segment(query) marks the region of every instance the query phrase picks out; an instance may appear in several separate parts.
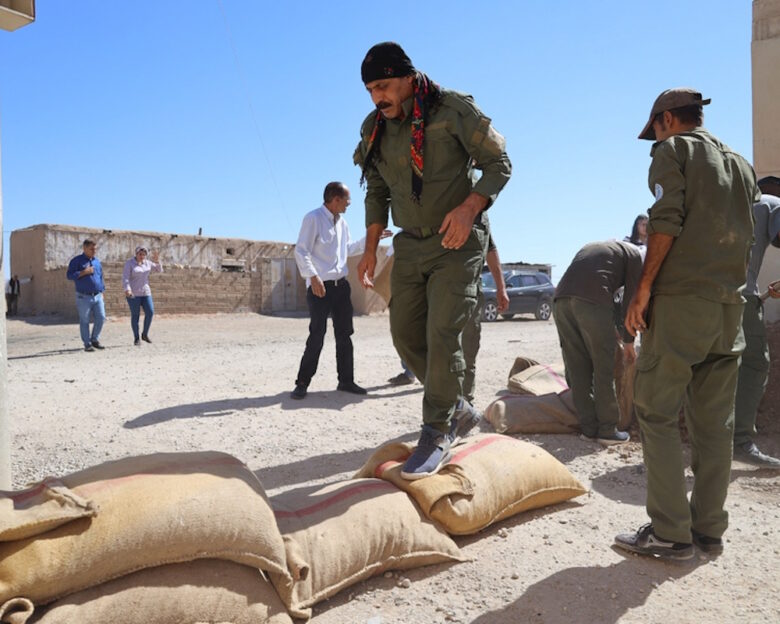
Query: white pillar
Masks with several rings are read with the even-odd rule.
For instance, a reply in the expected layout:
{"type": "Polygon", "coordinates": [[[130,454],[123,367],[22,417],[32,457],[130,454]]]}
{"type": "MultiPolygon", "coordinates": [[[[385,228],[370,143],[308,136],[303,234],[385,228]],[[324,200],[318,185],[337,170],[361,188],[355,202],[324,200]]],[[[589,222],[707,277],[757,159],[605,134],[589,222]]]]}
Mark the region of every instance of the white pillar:
{"type": "MultiPolygon", "coordinates": [[[[753,164],[759,179],[765,176],[772,175],[780,177],[780,70],[780,0],[753,0],[753,29],[751,50],[752,62],[753,128],[753,164]]],[[[770,246],[765,256],[759,278],[759,286],[763,291],[770,281],[780,279],[780,254],[778,249],[770,246]]],[[[767,300],[765,307],[766,322],[780,321],[780,300],[767,300]]]]}

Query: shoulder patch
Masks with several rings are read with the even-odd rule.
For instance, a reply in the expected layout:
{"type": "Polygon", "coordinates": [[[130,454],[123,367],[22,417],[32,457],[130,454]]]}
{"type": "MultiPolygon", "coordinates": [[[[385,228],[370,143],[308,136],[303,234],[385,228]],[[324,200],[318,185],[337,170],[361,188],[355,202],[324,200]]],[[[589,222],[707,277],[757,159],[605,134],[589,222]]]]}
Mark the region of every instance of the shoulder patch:
{"type": "Polygon", "coordinates": [[[660,184],[656,183],[654,189],[654,193],[656,202],[662,199],[664,192],[663,188],[660,184]]]}

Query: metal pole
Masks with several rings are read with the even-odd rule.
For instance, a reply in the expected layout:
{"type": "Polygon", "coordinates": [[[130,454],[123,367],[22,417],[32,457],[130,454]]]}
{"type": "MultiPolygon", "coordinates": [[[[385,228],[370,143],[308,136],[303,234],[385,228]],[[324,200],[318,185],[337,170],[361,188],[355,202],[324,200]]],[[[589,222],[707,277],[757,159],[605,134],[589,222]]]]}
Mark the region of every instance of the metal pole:
{"type": "MultiPolygon", "coordinates": [[[[6,319],[5,315],[6,307],[5,296],[0,307],[1,312],[0,317],[0,489],[11,489],[11,481],[10,438],[9,425],[9,418],[7,400],[8,396],[7,375],[6,319]]],[[[3,238],[0,236],[0,271],[5,281],[5,268],[6,256],[3,238]]],[[[2,161],[0,157],[0,231],[2,231],[2,161]]]]}

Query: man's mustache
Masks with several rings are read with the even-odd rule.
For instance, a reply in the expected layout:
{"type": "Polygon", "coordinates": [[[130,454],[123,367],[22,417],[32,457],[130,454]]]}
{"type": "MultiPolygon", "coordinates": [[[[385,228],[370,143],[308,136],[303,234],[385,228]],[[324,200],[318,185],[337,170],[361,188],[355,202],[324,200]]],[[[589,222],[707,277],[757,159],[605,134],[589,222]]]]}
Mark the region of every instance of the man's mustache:
{"type": "Polygon", "coordinates": [[[389,102],[385,101],[380,101],[376,106],[377,110],[383,110],[392,106],[393,105],[389,102]]]}

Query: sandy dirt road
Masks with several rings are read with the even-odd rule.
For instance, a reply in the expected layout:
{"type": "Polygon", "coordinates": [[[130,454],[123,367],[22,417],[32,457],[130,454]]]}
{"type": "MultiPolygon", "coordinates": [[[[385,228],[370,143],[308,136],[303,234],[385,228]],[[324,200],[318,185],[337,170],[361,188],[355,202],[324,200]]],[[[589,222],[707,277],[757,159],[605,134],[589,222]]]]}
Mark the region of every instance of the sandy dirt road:
{"type": "MultiPolygon", "coordinates": [[[[366,398],[336,392],[335,351],[330,329],[317,374],[304,402],[289,399],[306,335],[308,319],[244,315],[157,317],[150,334],[155,343],[134,348],[127,318],[110,320],[103,329],[103,352],[83,353],[76,325],[11,319],[8,323],[8,369],[15,486],[131,454],[212,449],[232,453],[254,469],[271,495],[294,487],[349,478],[377,446],[393,438],[416,439],[420,423],[421,385],[392,388],[385,381],[401,370],[390,340],[386,315],[355,318],[355,380],[371,390],[366,398]]],[[[731,522],[724,555],[712,561],[703,556],[675,565],[619,554],[610,547],[615,533],[634,529],[644,522],[645,477],[639,442],[608,451],[571,435],[539,435],[526,438],[557,456],[590,490],[589,494],[562,505],[519,515],[471,537],[455,539],[472,561],[455,565],[434,566],[362,582],[316,607],[313,624],[470,622],[475,624],[554,623],[747,623],[780,622],[780,475],[735,463],[727,505],[731,522]],[[408,588],[399,586],[399,575],[412,581],[408,588]]],[[[554,323],[517,318],[485,325],[478,367],[477,407],[484,408],[505,385],[514,357],[521,354],[549,363],[561,362],[554,323]]],[[[763,450],[780,455],[780,429],[772,424],[760,439],[763,450]]],[[[761,418],[776,423],[779,410],[761,418]]]]}

